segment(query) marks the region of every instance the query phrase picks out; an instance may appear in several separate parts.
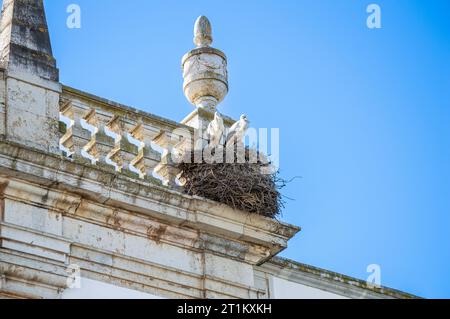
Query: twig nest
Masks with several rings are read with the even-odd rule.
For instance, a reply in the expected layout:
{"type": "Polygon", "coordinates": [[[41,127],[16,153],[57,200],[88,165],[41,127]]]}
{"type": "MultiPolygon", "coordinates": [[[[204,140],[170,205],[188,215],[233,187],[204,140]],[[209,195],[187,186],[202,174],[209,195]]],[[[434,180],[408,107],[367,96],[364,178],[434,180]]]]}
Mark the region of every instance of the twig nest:
{"type": "Polygon", "coordinates": [[[187,194],[200,196],[214,201],[228,205],[236,209],[272,218],[276,218],[280,214],[281,210],[284,206],[281,195],[279,191],[284,185],[283,181],[278,178],[278,172],[270,172],[270,162],[260,159],[254,160],[256,153],[256,158],[259,157],[257,153],[246,148],[240,153],[238,147],[230,149],[226,148],[222,154],[216,154],[212,151],[215,161],[204,161],[196,162],[195,159],[201,159],[204,152],[200,151],[192,154],[191,163],[183,162],[179,164],[179,168],[182,172],[180,178],[184,183],[184,189],[187,194]],[[232,153],[230,157],[230,150],[232,153]]]}

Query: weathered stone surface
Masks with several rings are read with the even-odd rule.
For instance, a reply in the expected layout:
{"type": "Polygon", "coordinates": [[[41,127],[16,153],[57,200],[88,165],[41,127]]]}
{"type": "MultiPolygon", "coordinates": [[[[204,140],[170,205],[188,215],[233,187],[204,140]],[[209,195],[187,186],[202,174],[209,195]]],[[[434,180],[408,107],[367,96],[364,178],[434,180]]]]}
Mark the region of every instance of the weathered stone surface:
{"type": "MultiPolygon", "coordinates": [[[[258,225],[258,220],[250,221],[239,212],[227,211],[220,205],[211,202],[204,205],[203,200],[193,198],[160,186],[146,185],[141,181],[122,180],[115,188],[96,183],[99,175],[88,172],[94,169],[71,169],[61,163],[70,164],[74,168],[80,165],[61,158],[57,158],[25,148],[15,148],[4,143],[0,146],[0,183],[2,187],[4,223],[0,223],[1,250],[25,254],[29,258],[43,258],[49,263],[78,264],[86,278],[107,282],[159,296],[174,298],[200,298],[216,296],[235,298],[257,297],[262,293],[253,287],[253,265],[270,255],[270,248],[255,243],[265,243],[272,247],[272,240],[261,233],[249,241],[243,238],[245,228],[258,225]],[[114,192],[125,194],[134,184],[139,184],[137,190],[111,200],[105,200],[95,194],[103,194],[109,198],[115,197],[114,192]],[[82,183],[72,174],[82,174],[82,183]],[[118,206],[119,201],[127,204],[118,206]]],[[[34,288],[41,290],[41,285],[54,285],[52,279],[41,275],[34,288]]],[[[24,274],[40,274],[40,269],[27,270],[24,274]]],[[[261,218],[265,222],[257,227],[270,228],[266,223],[275,222],[261,218]]],[[[21,296],[36,296],[37,292],[29,291],[21,296]]],[[[12,283],[11,273],[7,272],[7,282],[12,283]]],[[[16,285],[5,292],[19,291],[16,285]]],[[[42,292],[42,296],[53,296],[48,292],[42,292]]],[[[104,176],[112,173],[100,173],[104,176]]]]}
{"type": "Polygon", "coordinates": [[[202,16],[196,20],[194,31],[194,42],[198,47],[191,51],[184,56],[182,60],[182,66],[184,82],[183,88],[186,98],[194,105],[198,108],[203,108],[213,110],[224,98],[228,92],[228,82],[227,59],[224,53],[209,46],[212,42],[211,26],[209,21],[206,17],[202,16]]]}
{"type": "Polygon", "coordinates": [[[66,289],[61,296],[62,299],[123,299],[162,299],[162,297],[151,294],[147,292],[143,292],[120,286],[115,284],[103,282],[86,278],[82,278],[80,281],[82,287],[78,288],[66,289]]]}
{"type": "Polygon", "coordinates": [[[53,57],[44,9],[43,0],[4,0],[0,28],[0,66],[1,70],[0,85],[0,137],[51,153],[60,153],[59,146],[59,95],[62,87],[58,84],[58,72],[55,59],[53,57]]]}
{"type": "Polygon", "coordinates": [[[216,256],[212,254],[206,253],[204,257],[205,259],[205,275],[223,280],[225,282],[233,282],[244,286],[253,287],[254,285],[253,270],[253,266],[248,264],[244,264],[233,260],[232,259],[216,256]]]}
{"type": "MultiPolygon", "coordinates": [[[[183,225],[196,230],[206,232],[256,246],[261,246],[257,249],[249,246],[247,254],[242,255],[242,248],[233,244],[226,246],[217,243],[206,247],[219,249],[228,256],[234,258],[244,257],[247,262],[258,263],[284,248],[288,239],[300,229],[255,215],[255,216],[234,210],[229,207],[199,198],[188,196],[164,187],[148,184],[143,181],[120,178],[111,173],[106,173],[94,167],[83,167],[64,159],[54,157],[8,144],[2,143],[0,150],[0,172],[27,179],[31,182],[41,185],[48,185],[66,195],[55,195],[45,189],[39,190],[38,186],[33,186],[33,190],[27,188],[27,198],[40,202],[43,195],[49,197],[49,208],[64,207],[67,214],[76,206],[76,199],[80,196],[99,204],[114,207],[118,210],[130,211],[166,221],[168,225],[183,225]],[[59,198],[56,206],[50,204],[55,201],[51,198],[59,198]],[[41,197],[36,195],[29,196],[35,192],[42,193],[41,197]],[[108,183],[98,183],[98,180],[112,181],[108,183]],[[70,191],[72,197],[66,194],[70,191]],[[13,157],[8,160],[8,155],[13,157]],[[238,249],[235,253],[232,249],[238,249]]],[[[9,195],[10,188],[6,188],[5,195],[9,195]]],[[[154,236],[151,230],[150,235],[154,236]]],[[[8,187],[13,187],[13,183],[8,187]]]]}
{"type": "Polygon", "coordinates": [[[17,76],[16,78],[9,76],[6,80],[6,102],[7,106],[6,113],[6,138],[13,141],[35,148],[52,153],[60,154],[59,145],[59,92],[53,90],[53,88],[38,86],[33,83],[34,78],[28,81],[22,77],[17,76]]]}
{"type": "Polygon", "coordinates": [[[0,46],[1,52],[0,65],[10,71],[18,71],[25,72],[53,81],[58,82],[59,78],[59,72],[56,66],[56,61],[53,57],[44,8],[43,0],[3,0],[2,18],[0,25],[0,46]]]}
{"type": "Polygon", "coordinates": [[[360,280],[347,276],[282,258],[276,257],[267,262],[255,268],[255,281],[258,288],[266,291],[265,296],[269,298],[314,299],[314,298],[327,299],[402,299],[418,298],[416,296],[392,289],[381,286],[377,287],[370,286],[366,281],[360,280]]]}
{"type": "Polygon", "coordinates": [[[56,261],[65,262],[67,255],[70,251],[70,244],[68,241],[61,238],[55,237],[49,234],[38,232],[30,229],[17,226],[16,225],[3,223],[1,227],[2,247],[7,249],[19,251],[25,253],[44,257],[56,261]]]}
{"type": "MultiPolygon", "coordinates": [[[[214,118],[214,112],[208,109],[202,108],[197,108],[193,111],[180,122],[197,130],[200,139],[201,138],[206,138],[206,134],[208,125],[214,118]]],[[[223,121],[226,128],[230,128],[236,121],[230,117],[226,116],[222,114],[223,121]]]]}
{"type": "Polygon", "coordinates": [[[4,207],[5,211],[4,218],[5,223],[13,224],[30,229],[32,229],[58,236],[62,236],[62,214],[47,209],[29,205],[20,202],[7,199],[6,198],[4,207]]]}
{"type": "Polygon", "coordinates": [[[0,138],[4,138],[5,137],[6,129],[6,95],[5,97],[6,89],[5,73],[4,71],[0,69],[0,138]]]}

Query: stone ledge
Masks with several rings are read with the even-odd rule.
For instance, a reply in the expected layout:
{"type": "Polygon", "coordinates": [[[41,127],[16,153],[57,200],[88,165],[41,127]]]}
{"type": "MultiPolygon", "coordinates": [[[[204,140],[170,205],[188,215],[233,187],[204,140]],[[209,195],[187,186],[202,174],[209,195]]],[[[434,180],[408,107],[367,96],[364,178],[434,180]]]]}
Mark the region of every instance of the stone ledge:
{"type": "Polygon", "coordinates": [[[258,268],[258,270],[289,281],[320,289],[322,288],[327,291],[352,298],[357,299],[371,298],[372,299],[384,299],[388,298],[397,299],[419,299],[419,297],[390,288],[384,287],[377,288],[375,287],[369,287],[365,281],[341,274],[304,264],[280,257],[275,257],[258,268]]]}
{"type": "Polygon", "coordinates": [[[28,148],[10,142],[0,141],[0,172],[42,185],[51,187],[77,194],[96,202],[121,208],[150,216],[161,221],[236,240],[265,247],[269,250],[267,254],[263,253],[258,260],[254,260],[253,264],[261,264],[287,247],[287,241],[301,229],[297,227],[259,216],[235,210],[227,206],[200,198],[186,195],[166,187],[132,179],[125,176],[103,171],[97,167],[76,163],[64,158],[28,148]]]}
{"type": "Polygon", "coordinates": [[[5,78],[11,78],[43,89],[52,91],[58,93],[62,93],[62,85],[57,82],[51,81],[33,74],[27,73],[23,71],[19,70],[12,71],[2,69],[0,72],[4,72],[5,78]]]}

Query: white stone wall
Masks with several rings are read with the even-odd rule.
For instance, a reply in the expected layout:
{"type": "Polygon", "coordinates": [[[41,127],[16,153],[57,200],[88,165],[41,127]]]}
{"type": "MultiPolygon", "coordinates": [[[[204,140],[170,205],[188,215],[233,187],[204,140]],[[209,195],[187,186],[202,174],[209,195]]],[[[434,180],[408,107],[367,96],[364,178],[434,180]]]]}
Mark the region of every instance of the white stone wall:
{"type": "Polygon", "coordinates": [[[5,130],[6,121],[5,94],[6,87],[6,83],[4,77],[5,76],[4,71],[0,71],[0,137],[5,135],[6,129],[5,130]]]}
{"type": "MultiPolygon", "coordinates": [[[[213,228],[202,231],[181,227],[175,223],[165,223],[151,217],[121,208],[97,203],[70,192],[60,190],[51,185],[44,186],[0,174],[0,200],[1,204],[0,243],[0,271],[4,283],[0,289],[0,294],[34,298],[61,298],[79,296],[86,290],[67,291],[68,269],[73,266],[80,267],[82,277],[89,290],[101,294],[106,287],[100,283],[117,287],[111,297],[120,296],[130,290],[130,296],[176,298],[264,298],[264,291],[255,287],[253,262],[257,251],[251,255],[246,244],[215,236],[213,228]]],[[[164,212],[164,206],[154,207],[164,212]]]]}
{"type": "Polygon", "coordinates": [[[297,283],[280,278],[272,277],[272,298],[277,299],[350,299],[344,296],[329,292],[319,288],[310,287],[302,284],[297,283]]]}
{"type": "Polygon", "coordinates": [[[88,279],[86,278],[82,278],[80,287],[76,288],[67,289],[63,291],[61,298],[64,299],[163,299],[163,298],[150,294],[117,286],[102,282],[88,279]]]}
{"type": "Polygon", "coordinates": [[[0,104],[0,121],[6,116],[6,125],[4,128],[8,140],[16,142],[51,153],[59,153],[59,97],[61,90],[60,84],[54,83],[26,73],[15,73],[9,72],[8,76],[3,84],[6,86],[4,100],[7,106],[3,111],[0,104]]]}

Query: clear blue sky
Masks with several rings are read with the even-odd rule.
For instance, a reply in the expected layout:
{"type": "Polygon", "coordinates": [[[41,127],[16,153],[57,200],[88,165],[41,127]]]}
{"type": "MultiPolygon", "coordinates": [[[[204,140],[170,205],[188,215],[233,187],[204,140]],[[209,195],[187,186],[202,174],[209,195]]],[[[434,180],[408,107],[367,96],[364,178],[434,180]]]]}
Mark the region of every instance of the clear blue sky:
{"type": "Polygon", "coordinates": [[[215,39],[214,46],[224,51],[229,57],[230,92],[219,111],[236,118],[245,111],[255,127],[279,127],[281,131],[281,170],[284,177],[303,176],[285,188],[284,194],[296,201],[288,201],[282,220],[301,226],[303,230],[282,255],[304,263],[365,279],[367,264],[380,264],[382,271],[382,284],[426,297],[450,297],[450,132],[450,1],[379,0],[375,1],[340,0],[276,1],[255,0],[245,1],[189,1],[47,0],[46,5],[54,52],[61,72],[61,81],[70,86],[175,120],[180,120],[193,109],[183,96],[180,62],[182,55],[193,48],[192,31],[194,20],[203,13],[212,21],[215,39]],[[366,26],[366,6],[374,1],[382,8],[382,30],[369,30],[366,26]],[[82,7],[82,27],[79,31],[66,28],[66,6],[75,2],[82,7]]]}

